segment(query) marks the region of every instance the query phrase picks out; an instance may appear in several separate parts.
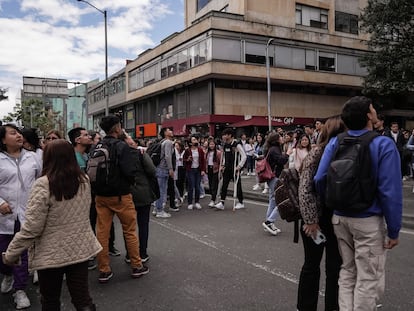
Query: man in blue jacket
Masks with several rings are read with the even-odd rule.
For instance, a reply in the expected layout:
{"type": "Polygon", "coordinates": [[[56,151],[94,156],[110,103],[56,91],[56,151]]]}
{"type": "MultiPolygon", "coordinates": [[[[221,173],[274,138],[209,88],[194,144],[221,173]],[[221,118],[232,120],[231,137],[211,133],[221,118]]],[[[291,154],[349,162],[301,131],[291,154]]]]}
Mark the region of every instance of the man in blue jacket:
{"type": "MultiPolygon", "coordinates": [[[[391,249],[398,244],[398,237],[401,226],[402,216],[402,188],[399,153],[394,143],[388,137],[378,136],[373,139],[369,146],[371,157],[372,173],[377,183],[376,196],[371,206],[362,212],[358,213],[347,213],[342,211],[334,210],[332,221],[343,261],[341,268],[339,280],[339,302],[340,310],[375,310],[378,296],[382,294],[385,284],[384,271],[386,255],[386,249],[391,249]]],[[[341,117],[348,129],[348,136],[360,136],[373,129],[373,124],[377,123],[377,114],[370,99],[362,96],[356,96],[347,101],[343,107],[341,117]]],[[[317,190],[323,198],[326,187],[326,177],[331,160],[338,144],[337,137],[331,139],[326,147],[314,179],[317,190]]]]}

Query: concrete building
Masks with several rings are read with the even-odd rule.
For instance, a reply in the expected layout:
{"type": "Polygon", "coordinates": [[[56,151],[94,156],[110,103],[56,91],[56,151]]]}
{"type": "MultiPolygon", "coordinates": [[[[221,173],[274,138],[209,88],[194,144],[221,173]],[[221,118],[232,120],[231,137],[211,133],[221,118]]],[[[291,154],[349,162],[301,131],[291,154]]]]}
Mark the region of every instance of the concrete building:
{"type": "Polygon", "coordinates": [[[141,53],[138,58],[128,63],[125,70],[126,104],[122,109],[127,111],[126,127],[131,131],[134,123],[137,136],[151,136],[145,131],[146,127],[172,126],[175,135],[184,135],[193,132],[215,135],[225,126],[242,127],[246,131],[267,130],[267,120],[266,49],[269,39],[274,39],[268,44],[271,85],[271,108],[272,126],[310,123],[315,118],[337,114],[346,99],[360,92],[364,70],[358,64],[358,56],[366,51],[366,35],[358,32],[358,18],[360,9],[366,5],[366,0],[303,0],[297,1],[275,0],[236,1],[224,0],[186,0],[185,5],[185,30],[171,35],[154,48],[141,53]]]}

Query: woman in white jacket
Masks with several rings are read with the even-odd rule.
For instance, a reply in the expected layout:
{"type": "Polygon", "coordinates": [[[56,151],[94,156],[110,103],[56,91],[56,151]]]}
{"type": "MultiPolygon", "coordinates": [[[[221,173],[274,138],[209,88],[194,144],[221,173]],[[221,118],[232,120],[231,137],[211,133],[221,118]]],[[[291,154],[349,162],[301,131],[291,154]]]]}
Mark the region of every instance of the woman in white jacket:
{"type": "MultiPolygon", "coordinates": [[[[40,164],[36,157],[35,153],[27,151],[23,148],[23,135],[15,125],[7,124],[0,127],[0,251],[4,252],[13,238],[25,221],[25,212],[29,193],[33,183],[38,176],[40,176],[41,170],[40,164]]],[[[0,273],[4,275],[1,285],[1,293],[7,293],[14,290],[14,299],[17,309],[26,308],[30,306],[30,301],[25,292],[29,277],[28,270],[28,261],[27,252],[24,252],[21,257],[21,265],[11,267],[6,265],[0,260],[0,273]]]]}

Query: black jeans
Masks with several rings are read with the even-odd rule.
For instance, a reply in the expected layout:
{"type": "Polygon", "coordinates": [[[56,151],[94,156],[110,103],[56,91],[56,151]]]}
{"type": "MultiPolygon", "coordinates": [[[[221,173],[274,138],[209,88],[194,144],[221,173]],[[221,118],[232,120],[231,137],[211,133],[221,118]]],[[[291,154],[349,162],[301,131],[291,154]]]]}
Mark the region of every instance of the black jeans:
{"type": "Polygon", "coordinates": [[[315,244],[311,237],[306,236],[302,229],[304,222],[301,222],[300,232],[302,237],[305,255],[305,261],[301,270],[298,291],[297,309],[300,311],[317,311],[319,291],[320,269],[320,265],[323,253],[325,248],[325,272],[326,276],[325,293],[325,311],[339,310],[338,301],[338,281],[340,268],[342,261],[338,248],[338,245],[331,221],[332,214],[327,212],[327,215],[321,217],[319,224],[321,231],[325,234],[327,241],[319,245],[315,244]]]}
{"type": "Polygon", "coordinates": [[[209,190],[210,190],[211,198],[212,201],[216,201],[218,186],[218,171],[217,173],[213,173],[213,166],[208,166],[208,173],[207,171],[208,176],[209,190]]]}
{"type": "Polygon", "coordinates": [[[63,277],[66,273],[66,283],[72,299],[72,304],[75,306],[76,310],[87,310],[88,306],[92,310],[94,309],[92,299],[89,294],[88,279],[88,261],[80,263],[66,266],[59,268],[55,268],[39,270],[38,271],[40,293],[41,295],[42,311],[60,311],[60,300],[63,277]]]}
{"type": "MultiPolygon", "coordinates": [[[[232,180],[235,182],[234,178],[234,174],[233,170],[227,169],[225,169],[223,173],[223,181],[221,191],[221,201],[225,201],[227,194],[228,186],[230,181],[232,180]]],[[[243,204],[243,195],[240,176],[239,176],[237,184],[237,197],[239,202],[243,204]]]]}
{"type": "Polygon", "coordinates": [[[175,189],[174,180],[170,175],[168,178],[168,184],[167,193],[169,198],[170,204],[170,208],[175,208],[175,189]]]}
{"type": "Polygon", "coordinates": [[[177,175],[176,185],[181,197],[182,198],[183,198],[184,192],[184,186],[186,178],[186,170],[184,166],[178,166],[177,171],[178,177],[177,175]]]}
{"type": "MultiPolygon", "coordinates": [[[[147,255],[148,257],[147,251],[149,231],[149,226],[150,216],[151,205],[139,206],[135,205],[135,207],[137,214],[138,235],[139,241],[139,249],[140,257],[144,259],[147,255]]],[[[129,258],[127,247],[125,242],[125,238],[124,237],[125,248],[127,251],[126,257],[129,258]]]]}

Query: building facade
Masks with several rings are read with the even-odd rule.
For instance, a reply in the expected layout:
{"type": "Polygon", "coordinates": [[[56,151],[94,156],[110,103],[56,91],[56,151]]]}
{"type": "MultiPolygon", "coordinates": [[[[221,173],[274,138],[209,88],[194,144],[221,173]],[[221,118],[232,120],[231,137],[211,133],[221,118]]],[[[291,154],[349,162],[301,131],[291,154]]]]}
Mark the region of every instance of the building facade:
{"type": "MultiPolygon", "coordinates": [[[[250,132],[268,130],[266,50],[270,66],[269,75],[271,83],[270,112],[272,126],[294,126],[339,113],[342,105],[350,97],[361,93],[363,77],[366,72],[359,64],[358,57],[367,51],[366,42],[368,36],[358,30],[358,17],[368,0],[299,0],[295,1],[277,0],[234,1],[226,0],[185,0],[185,29],[166,38],[157,46],[142,53],[134,61],[128,61],[124,71],[125,98],[123,103],[110,99],[110,111],[122,113],[124,126],[138,137],[150,137],[155,135],[160,127],[171,126],[175,135],[187,135],[192,132],[200,132],[207,135],[217,135],[227,125],[250,132]]],[[[95,113],[90,99],[90,113],[95,113]]]]}

